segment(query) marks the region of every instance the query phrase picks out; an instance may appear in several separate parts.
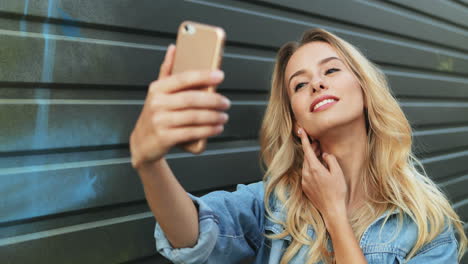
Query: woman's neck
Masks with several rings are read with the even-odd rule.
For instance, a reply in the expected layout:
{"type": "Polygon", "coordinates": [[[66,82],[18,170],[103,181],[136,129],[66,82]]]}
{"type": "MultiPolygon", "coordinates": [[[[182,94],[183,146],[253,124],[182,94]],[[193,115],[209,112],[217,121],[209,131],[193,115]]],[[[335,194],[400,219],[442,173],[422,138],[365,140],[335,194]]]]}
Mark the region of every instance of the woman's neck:
{"type": "Polygon", "coordinates": [[[323,136],[317,138],[320,142],[322,152],[333,154],[337,159],[343,172],[348,188],[348,194],[347,205],[350,211],[361,204],[365,198],[363,189],[362,178],[366,154],[367,135],[365,121],[364,117],[339,127],[333,128],[332,131],[326,131],[323,136]]]}

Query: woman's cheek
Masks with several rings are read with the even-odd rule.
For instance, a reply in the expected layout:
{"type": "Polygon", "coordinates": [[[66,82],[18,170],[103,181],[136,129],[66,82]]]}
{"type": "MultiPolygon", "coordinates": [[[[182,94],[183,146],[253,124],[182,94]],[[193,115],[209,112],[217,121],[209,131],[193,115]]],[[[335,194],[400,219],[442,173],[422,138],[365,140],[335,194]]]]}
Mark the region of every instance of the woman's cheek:
{"type": "Polygon", "coordinates": [[[297,98],[297,99],[292,101],[292,108],[295,116],[298,120],[302,119],[303,114],[304,116],[303,110],[301,106],[303,106],[305,102],[303,101],[305,100],[299,100],[303,98],[297,98]]]}

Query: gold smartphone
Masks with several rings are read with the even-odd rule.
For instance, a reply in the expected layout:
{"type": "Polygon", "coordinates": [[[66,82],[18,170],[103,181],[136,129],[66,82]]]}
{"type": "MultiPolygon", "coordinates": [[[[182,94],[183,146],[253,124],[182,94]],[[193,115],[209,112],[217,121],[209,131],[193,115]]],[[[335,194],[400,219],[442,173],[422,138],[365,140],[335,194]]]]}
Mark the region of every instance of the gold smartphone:
{"type": "MultiPolygon", "coordinates": [[[[176,50],[174,62],[172,70],[172,74],[192,70],[211,70],[220,69],[226,35],[223,29],[215,26],[188,21],[185,21],[180,24],[177,35],[176,46],[176,50]]],[[[191,153],[198,154],[204,151],[206,147],[206,139],[202,139],[180,144],[178,146],[191,153]]],[[[216,86],[202,87],[201,89],[210,92],[216,92],[216,86]]]]}

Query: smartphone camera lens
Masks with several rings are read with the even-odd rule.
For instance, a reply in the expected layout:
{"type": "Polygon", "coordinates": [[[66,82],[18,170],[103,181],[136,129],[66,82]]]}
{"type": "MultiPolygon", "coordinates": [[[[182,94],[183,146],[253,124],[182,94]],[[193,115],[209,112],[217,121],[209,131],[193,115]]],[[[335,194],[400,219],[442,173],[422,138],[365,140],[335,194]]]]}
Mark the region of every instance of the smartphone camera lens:
{"type": "Polygon", "coordinates": [[[196,33],[195,32],[195,29],[192,25],[188,24],[187,23],[184,27],[185,33],[192,34],[196,33]]]}

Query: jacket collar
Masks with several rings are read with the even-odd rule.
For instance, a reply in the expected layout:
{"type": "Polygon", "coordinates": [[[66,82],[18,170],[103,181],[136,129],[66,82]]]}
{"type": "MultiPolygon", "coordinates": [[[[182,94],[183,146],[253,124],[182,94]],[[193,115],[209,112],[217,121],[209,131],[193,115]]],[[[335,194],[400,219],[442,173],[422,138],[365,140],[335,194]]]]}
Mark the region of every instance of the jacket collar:
{"type": "Polygon", "coordinates": [[[387,209],[389,210],[387,210],[381,215],[376,219],[367,227],[362,236],[359,245],[360,243],[361,248],[363,247],[367,240],[367,237],[370,229],[383,219],[388,216],[389,217],[392,215],[398,214],[400,211],[399,207],[394,210],[387,209]]]}
{"type": "MultiPolygon", "coordinates": [[[[394,210],[387,209],[382,215],[381,215],[376,219],[367,227],[362,236],[360,242],[360,246],[362,247],[365,242],[370,229],[383,219],[388,216],[389,217],[392,215],[398,214],[401,210],[398,208],[394,210]]],[[[283,205],[277,198],[272,195],[273,196],[271,200],[270,205],[272,205],[272,210],[274,214],[274,217],[284,222],[286,221],[286,215],[285,210],[283,205]]]]}

